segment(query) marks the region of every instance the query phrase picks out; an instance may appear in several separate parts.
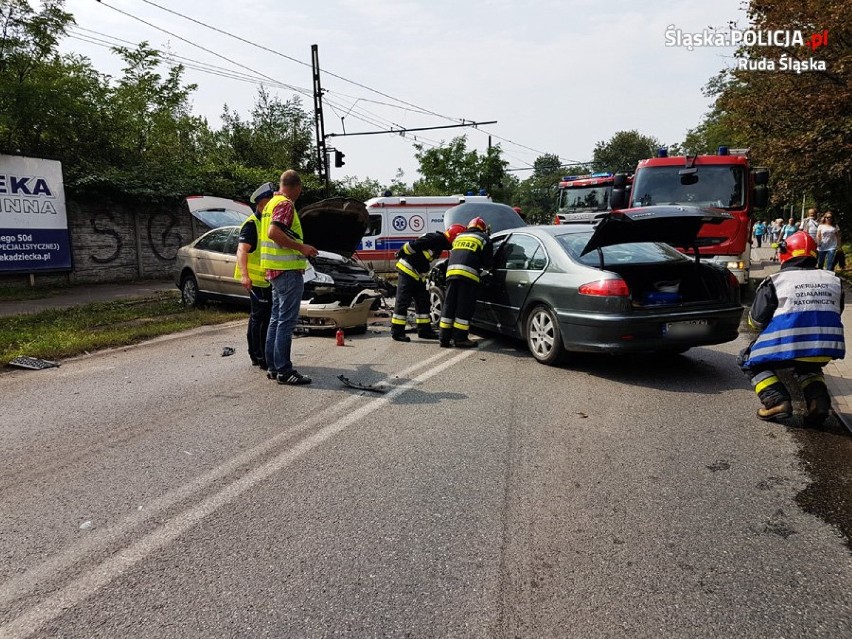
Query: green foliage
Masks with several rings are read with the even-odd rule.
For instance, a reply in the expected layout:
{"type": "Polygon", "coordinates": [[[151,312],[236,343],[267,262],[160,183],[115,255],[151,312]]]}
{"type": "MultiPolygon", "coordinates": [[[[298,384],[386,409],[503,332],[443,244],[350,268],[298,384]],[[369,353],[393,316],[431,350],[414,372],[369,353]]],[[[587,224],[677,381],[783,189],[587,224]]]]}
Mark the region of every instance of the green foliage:
{"type": "Polygon", "coordinates": [[[414,145],[417,150],[415,157],[419,163],[419,169],[422,179],[414,182],[412,189],[414,195],[439,195],[462,194],[472,190],[475,194],[484,188],[498,201],[502,201],[510,182],[506,172],[509,163],[504,160],[499,145],[490,147],[483,156],[475,150],[468,150],[466,144],[466,136],[460,136],[453,139],[449,144],[426,150],[423,145],[414,145]]]}
{"type": "Polygon", "coordinates": [[[593,155],[593,164],[595,171],[630,172],[634,171],[638,162],[643,159],[654,157],[661,144],[656,138],[643,135],[635,130],[616,132],[609,141],[600,141],[595,144],[593,155]]]}
{"type": "Polygon", "coordinates": [[[65,309],[51,310],[5,318],[0,328],[0,362],[4,363],[20,355],[52,360],[65,358],[100,349],[137,343],[158,336],[205,325],[222,323],[246,317],[246,312],[225,307],[205,309],[190,309],[181,305],[176,291],[145,299],[95,303],[65,309]]]}
{"type": "Polygon", "coordinates": [[[737,58],[757,60],[765,58],[778,62],[783,54],[795,60],[817,59],[824,62],[827,69],[794,72],[735,69],[719,74],[711,91],[716,97],[714,109],[745,145],[750,147],[755,161],[770,168],[772,179],[772,200],[777,204],[800,202],[803,194],[810,196],[821,210],[831,206],[841,217],[841,225],[852,207],[852,169],[849,162],[852,151],[852,32],[848,17],[848,2],[841,0],[780,0],[772,3],[752,1],[748,7],[748,15],[753,27],[760,30],[800,30],[805,34],[828,29],[829,45],[813,51],[806,47],[744,47],[737,52],[737,58]]]}

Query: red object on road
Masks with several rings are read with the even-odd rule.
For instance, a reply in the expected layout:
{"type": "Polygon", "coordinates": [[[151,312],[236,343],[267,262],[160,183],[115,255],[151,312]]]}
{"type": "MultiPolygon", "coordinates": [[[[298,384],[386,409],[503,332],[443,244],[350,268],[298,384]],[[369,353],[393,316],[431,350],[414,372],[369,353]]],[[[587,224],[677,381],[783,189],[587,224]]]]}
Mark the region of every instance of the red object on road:
{"type": "Polygon", "coordinates": [[[339,328],[336,332],[336,345],[339,346],[344,346],[345,342],[344,341],[344,334],[343,329],[339,328]]]}

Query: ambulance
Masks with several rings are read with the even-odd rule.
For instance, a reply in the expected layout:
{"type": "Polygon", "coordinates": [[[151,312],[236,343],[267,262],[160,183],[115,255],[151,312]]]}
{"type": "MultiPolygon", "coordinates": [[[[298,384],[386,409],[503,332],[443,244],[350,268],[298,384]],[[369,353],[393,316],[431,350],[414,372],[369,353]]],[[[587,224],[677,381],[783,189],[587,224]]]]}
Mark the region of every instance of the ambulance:
{"type": "Polygon", "coordinates": [[[466,202],[492,202],[491,197],[486,195],[454,195],[450,196],[390,196],[371,198],[365,202],[370,220],[369,225],[356,251],[357,257],[376,273],[391,274],[395,273],[396,253],[407,241],[412,240],[428,232],[444,230],[444,214],[448,209],[466,202]]]}

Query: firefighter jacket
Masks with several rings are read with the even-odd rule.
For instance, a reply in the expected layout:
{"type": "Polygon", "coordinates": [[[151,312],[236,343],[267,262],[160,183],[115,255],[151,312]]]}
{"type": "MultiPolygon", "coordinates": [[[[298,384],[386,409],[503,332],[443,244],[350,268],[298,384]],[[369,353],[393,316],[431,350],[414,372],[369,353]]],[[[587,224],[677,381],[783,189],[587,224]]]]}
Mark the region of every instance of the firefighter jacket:
{"type": "Polygon", "coordinates": [[[466,278],[479,283],[481,269],[490,267],[492,259],[492,246],[488,234],[477,229],[468,229],[457,236],[453,243],[446,274],[446,279],[466,278]]]}
{"type": "MultiPolygon", "coordinates": [[[[260,230],[261,220],[259,214],[253,214],[246,219],[240,229],[240,238],[254,238],[254,242],[249,242],[252,246],[251,252],[247,253],[247,271],[253,286],[263,288],[269,287],[270,283],[265,279],[265,270],[261,266],[261,262],[259,246],[260,230]]],[[[238,263],[235,266],[234,277],[237,281],[241,279],[241,270],[238,263]]]]}
{"type": "Polygon", "coordinates": [[[753,327],[763,329],[750,348],[750,354],[744,366],[750,367],[756,365],[794,360],[820,362],[843,358],[845,354],[844,332],[841,317],[844,301],[840,279],[830,271],[806,267],[789,266],[785,264],[779,272],[772,275],[762,282],[755,295],[755,300],[749,315],[749,324],[753,327]]]}
{"type": "MultiPolygon", "coordinates": [[[[307,260],[303,254],[296,250],[282,247],[270,239],[268,234],[274,211],[278,204],[287,199],[284,195],[275,194],[264,208],[261,220],[259,237],[261,253],[260,259],[261,267],[265,270],[281,271],[288,270],[305,270],[307,266],[307,260]]],[[[287,235],[301,242],[303,238],[300,220],[293,204],[293,220],[288,230],[287,235]]]]}
{"type": "Polygon", "coordinates": [[[397,253],[398,260],[396,264],[397,270],[410,276],[417,280],[423,280],[429,271],[431,262],[443,252],[451,249],[451,244],[444,232],[429,232],[412,241],[405,243],[397,253]]]}

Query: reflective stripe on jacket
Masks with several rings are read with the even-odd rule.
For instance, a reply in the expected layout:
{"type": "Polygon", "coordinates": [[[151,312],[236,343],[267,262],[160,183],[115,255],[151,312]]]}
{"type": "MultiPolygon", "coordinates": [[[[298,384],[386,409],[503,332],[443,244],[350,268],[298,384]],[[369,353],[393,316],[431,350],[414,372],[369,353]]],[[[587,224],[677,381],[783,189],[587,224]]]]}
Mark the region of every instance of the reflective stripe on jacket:
{"type": "MultiPolygon", "coordinates": [[[[307,266],[307,259],[298,250],[282,247],[270,239],[268,234],[274,210],[281,202],[289,199],[280,194],[275,194],[264,208],[261,221],[259,239],[261,253],[260,264],[264,270],[305,270],[307,266]]],[[[294,205],[292,201],[294,214],[293,219],[289,232],[285,231],[288,235],[301,242],[303,238],[301,224],[294,205]]]]}
{"type": "Polygon", "coordinates": [[[459,234],[453,243],[445,278],[450,279],[463,277],[478,282],[480,281],[480,269],[490,264],[491,246],[487,234],[475,229],[470,229],[459,234]]]}
{"type": "Polygon", "coordinates": [[[432,260],[443,252],[452,248],[444,232],[432,232],[423,235],[412,241],[406,242],[397,254],[398,259],[396,269],[418,280],[422,280],[428,274],[432,260]]]}
{"type": "Polygon", "coordinates": [[[841,319],[842,286],[839,278],[831,272],[817,269],[794,269],[781,271],[770,276],[778,301],[778,306],[773,316],[751,347],[746,366],[794,360],[823,361],[843,358],[845,354],[844,334],[841,319]]]}
{"type": "MultiPolygon", "coordinates": [[[[241,231],[248,224],[254,224],[256,229],[257,243],[253,251],[247,254],[247,271],[253,286],[264,288],[271,285],[265,278],[265,269],[261,267],[260,235],[260,229],[261,221],[258,216],[253,214],[246,219],[241,227],[241,231]]],[[[242,273],[238,262],[235,266],[234,277],[237,280],[241,280],[242,273]]]]}

